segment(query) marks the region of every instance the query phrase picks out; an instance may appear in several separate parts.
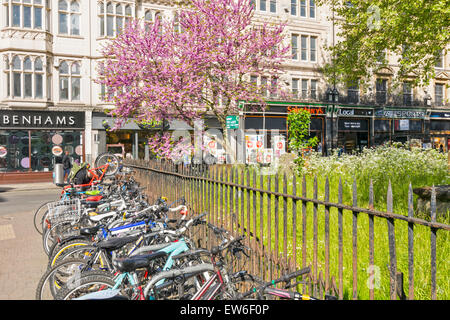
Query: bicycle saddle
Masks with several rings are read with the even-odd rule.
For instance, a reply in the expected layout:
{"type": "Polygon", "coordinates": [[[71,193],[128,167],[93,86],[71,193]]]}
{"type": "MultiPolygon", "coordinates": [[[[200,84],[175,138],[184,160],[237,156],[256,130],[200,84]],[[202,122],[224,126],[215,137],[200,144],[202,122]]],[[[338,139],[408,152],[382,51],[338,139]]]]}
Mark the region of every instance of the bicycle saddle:
{"type": "Polygon", "coordinates": [[[150,262],[155,259],[160,258],[167,256],[167,253],[163,251],[157,251],[150,254],[140,255],[135,256],[127,258],[118,258],[113,260],[113,265],[121,272],[131,272],[137,269],[141,268],[145,268],[149,267],[150,262]]]}
{"type": "Polygon", "coordinates": [[[100,228],[100,226],[93,226],[95,227],[91,227],[81,228],[80,231],[80,235],[91,236],[96,235],[98,231],[100,228]]]}
{"type": "Polygon", "coordinates": [[[140,236],[141,235],[134,235],[132,236],[128,236],[113,238],[105,240],[103,240],[99,242],[93,245],[101,249],[110,250],[116,250],[131,242],[133,242],[137,240],[140,236]]]}

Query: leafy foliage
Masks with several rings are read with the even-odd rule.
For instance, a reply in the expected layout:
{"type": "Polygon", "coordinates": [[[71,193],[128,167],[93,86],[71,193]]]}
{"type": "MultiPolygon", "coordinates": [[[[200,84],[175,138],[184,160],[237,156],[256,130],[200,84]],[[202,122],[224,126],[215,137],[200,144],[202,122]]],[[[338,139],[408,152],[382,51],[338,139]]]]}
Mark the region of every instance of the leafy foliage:
{"type": "Polygon", "coordinates": [[[348,84],[352,84],[359,79],[363,85],[378,70],[388,64],[382,53],[386,51],[397,56],[399,61],[391,63],[398,64],[398,69],[394,75],[394,84],[398,84],[407,78],[415,85],[426,85],[435,75],[436,55],[441,52],[446,54],[450,37],[450,6],[448,0],[406,0],[398,1],[375,0],[371,1],[361,0],[338,1],[334,0],[317,0],[318,5],[328,5],[334,10],[338,32],[337,36],[339,41],[329,49],[333,59],[324,67],[326,75],[348,84]]]}
{"type": "Polygon", "coordinates": [[[311,120],[311,115],[307,110],[299,109],[301,110],[296,110],[288,114],[287,120],[288,124],[289,142],[289,148],[298,154],[297,158],[293,161],[300,167],[302,167],[304,160],[303,161],[302,151],[307,148],[311,147],[315,147],[318,143],[318,137],[309,138],[309,127],[311,120]]]}

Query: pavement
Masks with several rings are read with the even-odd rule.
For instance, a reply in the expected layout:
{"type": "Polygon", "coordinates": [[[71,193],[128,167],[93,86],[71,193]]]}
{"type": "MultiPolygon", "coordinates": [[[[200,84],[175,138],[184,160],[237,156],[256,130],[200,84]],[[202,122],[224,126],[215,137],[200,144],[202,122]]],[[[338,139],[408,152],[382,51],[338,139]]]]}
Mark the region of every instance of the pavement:
{"type": "Polygon", "coordinates": [[[18,184],[0,185],[0,300],[34,300],[37,284],[46,269],[48,258],[43,249],[42,242],[42,236],[34,229],[34,213],[41,204],[48,201],[58,199],[61,189],[52,183],[28,183],[24,184],[18,184]]]}

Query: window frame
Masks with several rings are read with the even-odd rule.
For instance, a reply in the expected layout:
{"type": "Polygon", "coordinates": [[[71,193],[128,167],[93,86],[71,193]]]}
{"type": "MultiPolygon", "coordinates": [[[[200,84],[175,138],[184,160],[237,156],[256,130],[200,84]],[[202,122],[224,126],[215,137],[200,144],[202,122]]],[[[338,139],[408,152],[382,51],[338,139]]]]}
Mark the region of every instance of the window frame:
{"type": "Polygon", "coordinates": [[[59,65],[58,84],[58,100],[64,102],[77,102],[81,101],[82,85],[81,68],[82,66],[81,61],[75,60],[71,61],[67,60],[62,60],[59,65]],[[65,83],[67,83],[67,98],[63,97],[62,92],[66,89],[62,89],[62,80],[65,79],[65,83]],[[78,98],[74,98],[74,85],[75,81],[78,82],[78,98]],[[64,64],[67,65],[67,73],[62,73],[61,68],[64,64]],[[79,69],[78,73],[73,72],[73,65],[78,65],[79,69]]]}
{"type": "Polygon", "coordinates": [[[75,0],[58,0],[58,6],[57,10],[58,14],[58,35],[69,36],[74,36],[76,37],[81,36],[81,14],[80,5],[79,1],[75,0]],[[78,11],[73,11],[72,6],[75,2],[78,6],[78,11]],[[60,6],[61,3],[65,3],[68,9],[62,9],[60,6]],[[63,25],[61,19],[63,15],[66,19],[63,25]],[[66,32],[63,32],[62,27],[64,25],[66,32]],[[75,24],[73,18],[77,17],[76,23],[75,24]],[[75,33],[74,30],[79,30],[75,33]],[[74,27],[76,24],[77,28],[74,27]]]}
{"type": "Polygon", "coordinates": [[[29,3],[22,0],[6,0],[8,1],[3,1],[2,6],[3,10],[2,14],[5,18],[5,23],[3,23],[3,27],[8,27],[24,29],[29,30],[44,31],[44,18],[43,16],[46,12],[46,3],[42,0],[29,0],[29,3]],[[14,13],[16,7],[18,11],[17,19],[18,17],[18,23],[15,22],[15,18],[14,13]],[[25,9],[29,10],[27,19],[25,19],[25,9]],[[37,13],[40,9],[40,19],[37,19],[38,16],[37,13]],[[39,25],[36,24],[37,21],[41,21],[39,25]]]}
{"type": "Polygon", "coordinates": [[[5,82],[6,88],[4,97],[10,99],[33,100],[43,100],[47,98],[44,94],[44,90],[45,86],[44,82],[44,78],[48,73],[45,67],[46,56],[34,55],[26,55],[11,53],[13,54],[7,54],[4,57],[6,64],[4,71],[5,82]],[[41,66],[40,70],[35,66],[39,60],[41,66]],[[29,67],[24,66],[26,61],[30,63],[29,67]],[[19,64],[18,67],[14,67],[15,60],[19,64]],[[40,77],[40,88],[38,88],[38,83],[40,77]]]}

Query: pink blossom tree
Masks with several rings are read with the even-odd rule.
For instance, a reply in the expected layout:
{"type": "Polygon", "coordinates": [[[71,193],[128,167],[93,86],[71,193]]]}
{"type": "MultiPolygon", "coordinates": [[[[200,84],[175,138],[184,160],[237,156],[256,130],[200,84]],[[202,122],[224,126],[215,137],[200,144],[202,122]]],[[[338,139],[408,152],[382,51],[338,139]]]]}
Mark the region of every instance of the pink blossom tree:
{"type": "MultiPolygon", "coordinates": [[[[103,52],[105,59],[100,65],[98,82],[104,84],[108,91],[105,100],[115,105],[115,109],[111,113],[116,119],[115,129],[132,117],[138,121],[151,119],[156,121],[178,119],[191,124],[194,120],[203,118],[207,114],[214,115],[219,120],[225,137],[222,144],[227,147],[226,116],[239,113],[239,101],[249,101],[256,102],[257,108],[265,108],[266,95],[261,93],[265,90],[274,90],[279,91],[280,87],[274,83],[268,88],[263,88],[250,81],[250,75],[276,79],[282,74],[281,65],[289,55],[290,49],[282,23],[255,22],[253,18],[254,6],[251,0],[191,0],[187,6],[179,9],[177,13],[178,21],[161,19],[146,25],[137,20],[129,24],[118,37],[112,40],[105,48],[103,52]]],[[[153,140],[152,147],[158,141],[165,142],[165,146],[173,146],[173,142],[169,142],[161,137],[153,140]]]]}

